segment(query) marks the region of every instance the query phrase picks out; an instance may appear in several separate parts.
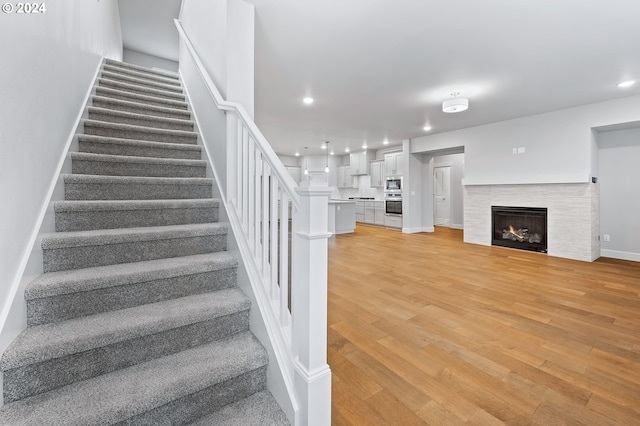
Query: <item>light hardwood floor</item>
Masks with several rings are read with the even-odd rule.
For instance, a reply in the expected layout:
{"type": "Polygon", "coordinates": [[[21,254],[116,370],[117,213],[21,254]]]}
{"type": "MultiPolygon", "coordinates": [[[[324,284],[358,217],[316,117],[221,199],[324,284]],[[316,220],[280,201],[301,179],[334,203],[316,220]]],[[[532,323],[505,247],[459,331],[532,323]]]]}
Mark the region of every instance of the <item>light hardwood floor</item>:
{"type": "Polygon", "coordinates": [[[355,234],[336,235],[329,243],[328,358],[333,374],[332,425],[445,425],[449,424],[490,425],[640,425],[640,263],[603,259],[588,264],[530,252],[462,243],[462,231],[438,227],[435,233],[409,234],[358,224],[355,234]]]}

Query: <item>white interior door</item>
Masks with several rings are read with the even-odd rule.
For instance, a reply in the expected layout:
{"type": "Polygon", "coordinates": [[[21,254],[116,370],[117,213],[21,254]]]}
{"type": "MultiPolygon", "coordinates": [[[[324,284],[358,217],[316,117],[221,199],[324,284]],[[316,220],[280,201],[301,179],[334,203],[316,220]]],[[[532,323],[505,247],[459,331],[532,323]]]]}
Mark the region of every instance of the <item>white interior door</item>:
{"type": "Polygon", "coordinates": [[[451,223],[450,183],[450,167],[434,167],[434,225],[439,226],[445,226],[449,227],[451,223]]]}

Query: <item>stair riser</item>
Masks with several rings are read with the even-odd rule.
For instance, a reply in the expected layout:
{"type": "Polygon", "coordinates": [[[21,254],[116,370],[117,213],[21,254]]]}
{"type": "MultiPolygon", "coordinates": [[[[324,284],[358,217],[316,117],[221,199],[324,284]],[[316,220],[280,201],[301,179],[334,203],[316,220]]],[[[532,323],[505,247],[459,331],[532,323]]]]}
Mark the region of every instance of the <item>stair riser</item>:
{"type": "Polygon", "coordinates": [[[182,398],[116,424],[117,426],[164,425],[186,425],[227,405],[235,402],[266,389],[266,367],[260,367],[236,377],[210,387],[201,391],[182,398]]]}
{"type": "Polygon", "coordinates": [[[113,89],[125,91],[131,93],[171,100],[185,102],[185,96],[181,94],[177,94],[170,92],[128,84],[129,83],[121,83],[114,81],[109,81],[104,79],[100,79],[99,82],[100,87],[112,88],[113,89]]]}
{"type": "Polygon", "coordinates": [[[94,314],[133,307],[196,294],[216,291],[235,286],[237,273],[235,267],[227,269],[135,283],[120,286],[31,300],[27,302],[27,324],[31,326],[62,321],[94,314]]]}
{"type": "Polygon", "coordinates": [[[176,225],[218,222],[218,209],[213,207],[205,208],[195,208],[178,208],[135,210],[122,210],[55,212],[55,220],[56,232],[80,231],[96,229],[108,229],[176,225]]]}
{"type": "Polygon", "coordinates": [[[153,132],[141,130],[121,129],[99,126],[91,124],[85,124],[85,134],[92,135],[125,139],[142,140],[158,142],[164,142],[182,144],[197,144],[197,135],[184,135],[171,133],[153,132]]]}
{"type": "Polygon", "coordinates": [[[98,87],[96,89],[96,95],[109,98],[139,103],[167,108],[172,108],[185,111],[188,109],[186,103],[173,101],[166,99],[158,99],[142,98],[134,94],[126,92],[120,92],[116,93],[106,90],[101,90],[104,88],[98,87]]]}
{"type": "Polygon", "coordinates": [[[145,157],[167,158],[180,159],[190,159],[201,160],[201,150],[187,150],[171,149],[156,147],[139,146],[134,144],[129,145],[105,142],[83,141],[79,141],[79,152],[114,155],[145,157]]]}
{"type": "Polygon", "coordinates": [[[130,84],[147,87],[153,89],[170,91],[182,94],[182,89],[179,83],[178,84],[172,83],[167,83],[143,77],[137,77],[106,71],[101,72],[101,78],[104,78],[130,84]]]}
{"type": "Polygon", "coordinates": [[[156,74],[152,74],[145,72],[139,72],[131,69],[125,68],[109,65],[104,65],[102,70],[110,73],[123,75],[131,77],[136,78],[146,79],[150,81],[156,81],[165,84],[169,84],[180,85],[178,78],[174,78],[165,76],[160,76],[156,74]]]}
{"type": "Polygon", "coordinates": [[[119,184],[105,183],[107,184],[91,183],[65,183],[65,200],[139,200],[162,199],[200,199],[212,197],[212,189],[211,185],[169,184],[141,184],[135,183],[119,184]]]}
{"type": "Polygon", "coordinates": [[[113,110],[147,115],[151,116],[168,118],[186,120],[191,120],[191,114],[183,110],[166,110],[150,108],[143,108],[145,107],[115,102],[110,102],[95,96],[92,101],[92,106],[113,110]]]}
{"type": "Polygon", "coordinates": [[[154,75],[165,78],[177,78],[177,74],[172,72],[165,72],[161,71],[138,66],[129,63],[114,61],[107,59],[104,64],[120,69],[127,70],[138,72],[141,72],[145,74],[154,75]]]}
{"type": "Polygon", "coordinates": [[[170,130],[193,131],[194,127],[191,122],[178,123],[174,121],[170,121],[154,120],[151,116],[139,117],[125,117],[93,111],[89,111],[89,119],[100,121],[134,125],[170,130]]]}
{"type": "Polygon", "coordinates": [[[97,161],[88,161],[77,159],[72,159],[72,174],[78,174],[116,176],[157,177],[203,178],[206,177],[206,165],[195,166],[164,164],[155,164],[124,162],[117,162],[107,161],[103,162],[97,161]]]}
{"type": "Polygon", "coordinates": [[[43,256],[44,272],[50,272],[91,267],[134,262],[215,252],[226,250],[226,234],[158,240],[120,243],[48,249],[43,249],[43,256]]]}
{"type": "Polygon", "coordinates": [[[5,403],[10,402],[64,386],[68,384],[127,367],[231,336],[231,335],[249,330],[249,310],[240,312],[153,334],[58,358],[43,362],[9,370],[4,372],[4,393],[5,403]]]}

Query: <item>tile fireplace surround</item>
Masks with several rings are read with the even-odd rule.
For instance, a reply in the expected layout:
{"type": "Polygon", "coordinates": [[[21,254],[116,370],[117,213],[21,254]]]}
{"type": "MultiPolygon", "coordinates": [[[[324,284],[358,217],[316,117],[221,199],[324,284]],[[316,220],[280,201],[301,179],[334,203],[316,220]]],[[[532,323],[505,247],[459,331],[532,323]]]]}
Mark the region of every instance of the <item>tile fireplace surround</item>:
{"type": "Polygon", "coordinates": [[[486,245],[491,245],[492,233],[491,206],[542,207],[548,209],[547,223],[548,255],[591,262],[600,256],[599,229],[599,184],[580,183],[576,184],[533,184],[511,185],[464,185],[464,242],[486,245]]]}

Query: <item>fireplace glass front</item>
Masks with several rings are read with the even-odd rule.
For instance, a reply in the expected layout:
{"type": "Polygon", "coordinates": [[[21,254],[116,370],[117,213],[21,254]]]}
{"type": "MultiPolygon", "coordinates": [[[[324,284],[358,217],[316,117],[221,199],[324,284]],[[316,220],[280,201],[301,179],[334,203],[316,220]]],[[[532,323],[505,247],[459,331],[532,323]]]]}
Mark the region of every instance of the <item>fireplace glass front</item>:
{"type": "Polygon", "coordinates": [[[507,247],[540,252],[547,253],[547,208],[541,208],[498,206],[492,206],[492,245],[507,247]]]}

